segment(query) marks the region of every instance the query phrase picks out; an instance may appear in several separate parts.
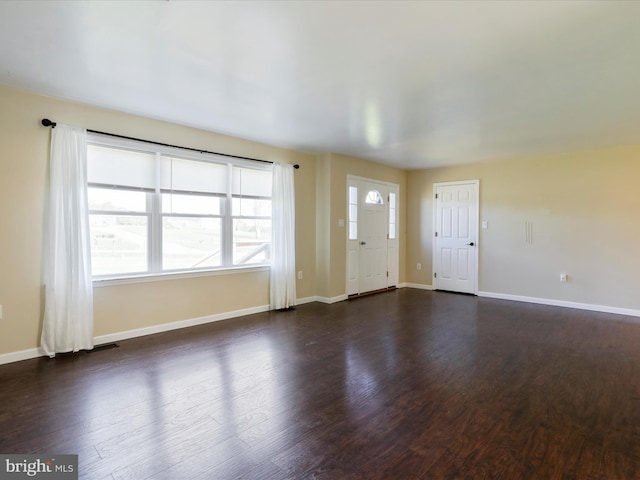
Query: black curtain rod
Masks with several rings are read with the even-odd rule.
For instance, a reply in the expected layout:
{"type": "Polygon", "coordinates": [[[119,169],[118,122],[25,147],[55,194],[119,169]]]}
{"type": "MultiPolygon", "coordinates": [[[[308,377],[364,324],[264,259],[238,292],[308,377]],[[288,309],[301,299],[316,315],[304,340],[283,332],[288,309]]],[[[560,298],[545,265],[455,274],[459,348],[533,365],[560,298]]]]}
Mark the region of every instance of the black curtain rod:
{"type": "MultiPolygon", "coordinates": [[[[202,153],[210,154],[240,159],[272,164],[275,162],[264,160],[216,152],[181,146],[169,144],[132,137],[89,129],[86,129],[87,132],[109,136],[124,139],[138,141],[168,147],[175,148],[202,153]]],[[[51,127],[53,128],[58,124],[46,118],[41,120],[41,124],[46,127],[51,127]]],[[[296,169],[298,169],[300,165],[296,164],[292,166],[296,169]]]]}

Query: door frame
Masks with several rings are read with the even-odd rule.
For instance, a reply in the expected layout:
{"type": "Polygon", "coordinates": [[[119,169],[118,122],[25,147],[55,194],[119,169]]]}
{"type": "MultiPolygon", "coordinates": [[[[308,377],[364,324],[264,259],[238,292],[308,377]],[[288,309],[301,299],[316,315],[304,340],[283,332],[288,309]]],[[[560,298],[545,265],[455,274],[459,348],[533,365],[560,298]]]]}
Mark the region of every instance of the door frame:
{"type": "MultiPolygon", "coordinates": [[[[354,241],[349,239],[349,188],[360,182],[365,182],[382,185],[396,193],[396,219],[396,230],[397,254],[395,257],[395,275],[399,278],[396,278],[395,286],[397,287],[399,282],[400,258],[400,254],[399,250],[401,229],[400,224],[400,185],[395,183],[376,179],[347,174],[345,206],[346,211],[345,226],[347,227],[345,233],[345,292],[347,296],[355,296],[361,293],[359,283],[355,293],[350,285],[350,271],[349,267],[350,261],[349,257],[350,253],[350,242],[354,241]]],[[[361,226],[360,221],[360,202],[358,206],[358,244],[360,240],[360,230],[361,226]]],[[[387,262],[389,262],[389,248],[387,244],[387,262]]],[[[359,264],[358,262],[357,273],[359,278],[359,264]]],[[[389,280],[387,280],[387,288],[389,288],[389,280]]],[[[387,199],[386,209],[389,208],[387,199]]],[[[387,270],[389,270],[389,264],[387,264],[387,270]]]]}
{"type": "Polygon", "coordinates": [[[480,231],[479,227],[480,223],[480,179],[474,179],[472,180],[467,180],[433,183],[432,190],[433,205],[432,228],[432,284],[433,290],[437,290],[437,277],[433,276],[436,265],[437,251],[435,233],[437,230],[437,200],[435,196],[437,187],[445,186],[466,185],[475,185],[477,196],[476,209],[476,223],[475,228],[476,244],[475,253],[476,257],[475,262],[474,289],[473,294],[478,295],[479,287],[480,253],[480,231]]]}

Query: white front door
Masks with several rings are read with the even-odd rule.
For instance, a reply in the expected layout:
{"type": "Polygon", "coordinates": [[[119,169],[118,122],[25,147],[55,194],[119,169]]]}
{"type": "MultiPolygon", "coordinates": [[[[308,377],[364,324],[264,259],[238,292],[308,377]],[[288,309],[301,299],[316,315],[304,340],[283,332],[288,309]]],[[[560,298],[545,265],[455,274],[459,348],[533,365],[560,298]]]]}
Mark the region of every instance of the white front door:
{"type": "Polygon", "coordinates": [[[478,218],[479,202],[479,181],[474,181],[442,183],[434,184],[435,197],[434,268],[434,289],[466,293],[476,293],[477,287],[478,218]]]}
{"type": "Polygon", "coordinates": [[[360,293],[384,289],[387,285],[387,248],[388,210],[387,191],[384,185],[362,182],[360,209],[360,247],[359,251],[360,293]]]}
{"type": "Polygon", "coordinates": [[[383,289],[397,285],[399,261],[398,220],[398,204],[399,190],[397,185],[349,176],[348,180],[347,203],[348,214],[347,229],[347,295],[354,295],[383,289]]]}

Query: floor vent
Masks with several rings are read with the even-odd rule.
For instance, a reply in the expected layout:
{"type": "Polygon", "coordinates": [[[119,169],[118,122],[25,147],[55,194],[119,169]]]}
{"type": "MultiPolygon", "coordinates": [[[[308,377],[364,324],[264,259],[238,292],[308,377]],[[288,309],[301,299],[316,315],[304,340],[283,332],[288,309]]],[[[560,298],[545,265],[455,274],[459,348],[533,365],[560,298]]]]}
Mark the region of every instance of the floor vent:
{"type": "Polygon", "coordinates": [[[115,343],[107,343],[109,344],[105,344],[94,346],[95,347],[91,350],[87,350],[87,353],[92,353],[111,349],[120,347],[119,346],[119,345],[115,343]]]}

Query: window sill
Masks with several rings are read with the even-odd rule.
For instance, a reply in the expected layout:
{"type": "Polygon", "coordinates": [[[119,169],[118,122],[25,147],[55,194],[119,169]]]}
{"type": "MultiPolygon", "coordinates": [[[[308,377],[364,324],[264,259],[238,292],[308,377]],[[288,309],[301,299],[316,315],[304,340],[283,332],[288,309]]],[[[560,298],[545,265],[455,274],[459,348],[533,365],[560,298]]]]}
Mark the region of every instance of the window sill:
{"type": "Polygon", "coordinates": [[[268,271],[271,267],[267,265],[258,265],[247,267],[236,267],[221,269],[201,271],[181,272],[173,272],[157,274],[149,274],[112,278],[101,278],[93,280],[93,288],[98,287],[116,285],[134,284],[152,282],[189,278],[215,276],[268,271]]]}

